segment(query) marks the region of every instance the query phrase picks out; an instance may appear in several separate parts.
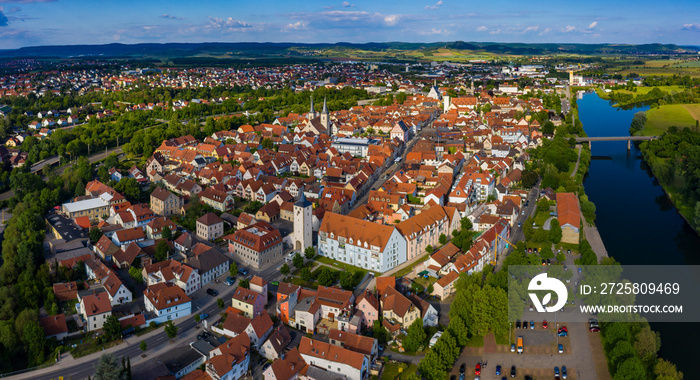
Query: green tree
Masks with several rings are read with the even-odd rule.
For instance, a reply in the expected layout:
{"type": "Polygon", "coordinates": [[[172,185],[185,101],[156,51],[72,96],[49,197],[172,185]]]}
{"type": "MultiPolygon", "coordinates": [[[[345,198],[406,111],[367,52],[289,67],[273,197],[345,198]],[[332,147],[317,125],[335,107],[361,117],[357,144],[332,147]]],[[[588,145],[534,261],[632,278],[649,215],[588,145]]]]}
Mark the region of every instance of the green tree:
{"type": "Polygon", "coordinates": [[[419,371],[423,378],[430,380],[444,380],[447,376],[447,370],[437,352],[430,350],[425,356],[419,363],[419,371]]]}
{"type": "Polygon", "coordinates": [[[354,288],[355,284],[354,279],[354,277],[352,273],[348,271],[342,271],[340,274],[339,278],[339,282],[342,288],[346,290],[350,290],[354,288]]]}
{"type": "Polygon", "coordinates": [[[119,192],[123,194],[128,200],[135,203],[141,199],[141,189],[138,183],[135,178],[124,177],[115,185],[114,189],[119,192]]]}
{"type": "Polygon", "coordinates": [[[217,300],[217,306],[221,309],[223,309],[225,307],[225,303],[224,303],[223,299],[219,298],[217,300]]]}
{"type": "Polygon", "coordinates": [[[195,314],[193,318],[194,318],[195,322],[195,323],[199,323],[201,320],[201,314],[195,314]]]}
{"type": "Polygon", "coordinates": [[[432,253],[434,251],[434,247],[433,249],[432,245],[428,245],[427,247],[426,245],[425,251],[428,253],[432,253]]]}
{"type": "Polygon", "coordinates": [[[130,267],[128,271],[128,272],[130,276],[135,282],[139,283],[143,282],[142,271],[138,268],[134,267],[130,267]]]}
{"type": "Polygon", "coordinates": [[[46,343],[44,331],[38,323],[34,321],[29,321],[24,327],[22,337],[24,339],[27,349],[28,366],[31,367],[37,366],[43,364],[45,356],[45,349],[46,343]]]}
{"type": "Polygon", "coordinates": [[[106,320],[103,325],[103,329],[105,336],[108,340],[113,340],[121,337],[121,331],[122,333],[121,325],[116,315],[110,315],[106,320]]]}
{"type": "Polygon", "coordinates": [[[165,226],[162,231],[162,237],[163,239],[170,240],[172,237],[172,233],[169,227],[167,226],[165,226]]]}
{"type": "Polygon", "coordinates": [[[318,276],[318,281],[320,285],[325,286],[329,286],[333,284],[335,282],[336,278],[334,272],[330,268],[324,267],[318,276]]]}
{"type": "Polygon", "coordinates": [[[280,268],[280,272],[284,275],[288,275],[290,273],[290,269],[287,263],[284,263],[282,267],[280,268]]]}
{"type": "Polygon", "coordinates": [[[373,323],[373,337],[379,341],[379,343],[384,344],[389,340],[389,333],[387,329],[383,326],[380,320],[375,320],[373,323]]]}
{"type": "Polygon", "coordinates": [[[312,273],[310,269],[305,267],[301,269],[300,274],[301,279],[308,282],[311,278],[312,277],[312,273]]]}
{"type": "Polygon", "coordinates": [[[89,232],[89,237],[92,243],[95,244],[101,238],[103,234],[101,230],[97,227],[92,227],[89,232]]]}
{"type": "Polygon", "coordinates": [[[613,378],[615,380],[643,380],[647,379],[647,375],[645,369],[645,367],[641,360],[637,357],[630,357],[620,364],[616,369],[615,374],[613,378]]]}
{"type": "Polygon", "coordinates": [[[652,331],[648,324],[635,334],[633,347],[637,353],[642,359],[646,359],[651,357],[655,357],[657,353],[660,348],[660,339],[657,332],[652,331]]]}
{"type": "Polygon", "coordinates": [[[439,243],[443,245],[446,243],[447,243],[447,236],[445,234],[441,234],[439,237],[439,243]]]}
{"type": "Polygon", "coordinates": [[[413,353],[419,350],[425,342],[426,338],[425,328],[424,330],[422,318],[419,318],[411,324],[407,330],[407,334],[403,342],[403,346],[408,353],[413,353]]]}
{"type": "Polygon", "coordinates": [[[156,246],[155,253],[155,257],[154,257],[156,262],[160,262],[165,260],[168,258],[169,254],[169,247],[166,241],[162,240],[161,239],[156,246]]]}
{"type": "Polygon", "coordinates": [[[141,350],[145,352],[146,351],[148,346],[147,345],[146,341],[144,340],[142,340],[139,346],[141,350]]]}
{"type": "Polygon", "coordinates": [[[245,289],[249,289],[250,283],[250,282],[248,279],[242,278],[239,282],[238,286],[245,289]]]}
{"type": "Polygon", "coordinates": [[[230,276],[232,276],[232,277],[237,275],[238,271],[238,267],[236,262],[232,262],[230,265],[230,270],[229,268],[230,276]]]}
{"type": "Polygon", "coordinates": [[[659,358],[654,368],[654,373],[657,380],[683,380],[683,373],[677,370],[676,365],[664,359],[659,358]]]}
{"type": "Polygon", "coordinates": [[[304,252],[305,258],[310,260],[314,258],[315,254],[316,254],[315,249],[313,246],[310,246],[306,248],[304,252]]]}
{"type": "Polygon", "coordinates": [[[538,200],[536,206],[537,212],[542,212],[549,211],[550,207],[549,201],[548,201],[546,197],[543,197],[538,200]]]}
{"type": "Polygon", "coordinates": [[[298,253],[294,255],[293,259],[293,263],[296,268],[300,268],[303,267],[304,263],[304,260],[302,256],[298,253]]]}
{"type": "Polygon", "coordinates": [[[95,380],[126,380],[126,374],[124,370],[123,372],[123,367],[115,356],[111,354],[103,354],[100,358],[95,366],[95,373],[92,378],[95,380]]]}
{"type": "Polygon", "coordinates": [[[165,332],[168,337],[168,338],[172,339],[177,336],[177,334],[179,329],[172,321],[168,321],[165,326],[164,328],[165,332]]]}
{"type": "Polygon", "coordinates": [[[562,230],[559,222],[557,218],[552,218],[550,222],[549,239],[552,243],[557,244],[561,241],[562,237],[562,230]]]}
{"type": "Polygon", "coordinates": [[[434,290],[434,287],[432,283],[431,284],[430,283],[426,289],[426,291],[428,294],[432,294],[434,290]]]}
{"type": "Polygon", "coordinates": [[[449,322],[448,329],[456,339],[457,345],[460,347],[464,347],[468,343],[469,337],[467,326],[461,316],[457,315],[451,317],[449,322]]]}

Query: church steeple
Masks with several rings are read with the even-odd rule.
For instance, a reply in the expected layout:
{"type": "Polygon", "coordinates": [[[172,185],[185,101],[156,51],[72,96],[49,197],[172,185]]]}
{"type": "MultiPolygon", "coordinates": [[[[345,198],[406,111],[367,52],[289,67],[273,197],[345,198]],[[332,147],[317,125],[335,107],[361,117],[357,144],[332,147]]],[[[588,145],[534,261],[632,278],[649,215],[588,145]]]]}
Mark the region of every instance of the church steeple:
{"type": "Polygon", "coordinates": [[[317,116],[314,108],[313,97],[312,95],[311,97],[310,110],[308,115],[308,119],[310,120],[315,118],[317,116]]]}
{"type": "Polygon", "coordinates": [[[332,137],[332,126],[330,125],[329,114],[327,106],[326,98],[324,98],[323,109],[320,115],[320,121],[322,125],[326,128],[327,134],[332,137]]]}
{"type": "Polygon", "coordinates": [[[324,100],[322,113],[324,114],[328,114],[328,111],[326,99],[324,96],[324,100]]]}

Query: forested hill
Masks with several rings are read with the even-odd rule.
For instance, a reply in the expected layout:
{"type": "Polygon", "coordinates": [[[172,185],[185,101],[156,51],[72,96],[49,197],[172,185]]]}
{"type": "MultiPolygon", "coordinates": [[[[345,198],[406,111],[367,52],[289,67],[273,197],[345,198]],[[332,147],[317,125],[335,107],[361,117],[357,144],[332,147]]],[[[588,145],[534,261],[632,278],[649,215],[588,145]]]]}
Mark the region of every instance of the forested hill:
{"type": "Polygon", "coordinates": [[[442,48],[488,52],[498,54],[534,55],[560,53],[581,54],[661,54],[698,52],[698,47],[683,47],[671,44],[646,44],[638,45],[616,44],[516,43],[475,42],[454,41],[456,42],[414,43],[397,42],[356,44],[350,43],[319,44],[297,43],[259,43],[251,42],[229,43],[156,43],[124,44],[118,43],[99,45],[66,45],[25,47],[17,49],[0,50],[0,57],[67,57],[90,56],[119,57],[141,57],[145,56],[168,57],[189,57],[201,54],[224,54],[248,57],[313,56],[315,50],[330,50],[357,49],[373,51],[400,50],[418,50],[442,48]]]}

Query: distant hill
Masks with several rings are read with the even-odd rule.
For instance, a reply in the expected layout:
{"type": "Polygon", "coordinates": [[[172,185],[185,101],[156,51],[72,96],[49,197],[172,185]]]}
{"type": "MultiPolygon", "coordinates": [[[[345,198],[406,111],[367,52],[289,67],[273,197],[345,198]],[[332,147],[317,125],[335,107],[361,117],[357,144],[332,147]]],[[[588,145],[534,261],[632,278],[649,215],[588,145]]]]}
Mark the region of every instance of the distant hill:
{"type": "Polygon", "coordinates": [[[616,44],[587,44],[541,43],[543,44],[472,42],[457,41],[453,42],[417,43],[392,42],[384,43],[365,43],[361,44],[340,42],[332,44],[282,43],[162,43],[123,44],[119,43],[100,45],[66,45],[25,47],[17,49],[0,50],[0,57],[10,58],[15,57],[56,57],[60,58],[97,56],[104,57],[149,57],[178,58],[198,56],[225,56],[231,58],[244,58],[301,56],[314,57],[313,51],[321,49],[334,50],[354,49],[377,52],[402,50],[407,51],[445,48],[450,49],[486,52],[496,54],[533,55],[560,53],[583,54],[667,54],[691,50],[697,52],[697,47],[668,44],[648,44],[638,45],[616,44]]]}

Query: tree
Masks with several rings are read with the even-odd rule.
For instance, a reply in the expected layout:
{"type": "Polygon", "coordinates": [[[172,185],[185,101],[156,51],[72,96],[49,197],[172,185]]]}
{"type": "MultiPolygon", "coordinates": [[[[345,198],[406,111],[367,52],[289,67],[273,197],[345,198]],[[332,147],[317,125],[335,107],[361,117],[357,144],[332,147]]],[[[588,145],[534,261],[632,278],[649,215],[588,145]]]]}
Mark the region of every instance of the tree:
{"type": "Polygon", "coordinates": [[[419,350],[424,343],[426,339],[426,334],[424,329],[423,324],[422,318],[419,318],[411,324],[408,329],[406,337],[404,338],[403,345],[406,351],[410,353],[413,353],[419,350]]]}
{"type": "Polygon", "coordinates": [[[437,352],[430,350],[425,356],[419,363],[419,371],[423,378],[430,380],[442,380],[447,378],[447,368],[443,364],[442,360],[437,352]]]}
{"type": "Polygon", "coordinates": [[[34,321],[29,321],[24,327],[22,337],[25,341],[27,348],[28,367],[33,367],[43,364],[45,356],[45,347],[46,343],[44,331],[38,323],[34,321]]]}
{"type": "Polygon", "coordinates": [[[304,260],[302,256],[298,253],[294,255],[293,259],[293,263],[296,268],[300,268],[303,267],[304,263],[304,260]]]}
{"type": "Polygon", "coordinates": [[[224,299],[218,298],[217,301],[217,306],[221,309],[223,309],[225,305],[224,301],[222,300],[224,299]]]}
{"type": "Polygon", "coordinates": [[[247,279],[244,278],[240,280],[238,286],[239,286],[245,289],[249,289],[250,283],[251,282],[247,279]]]}
{"type": "Polygon", "coordinates": [[[433,249],[432,245],[428,245],[427,247],[426,245],[425,251],[428,253],[432,253],[434,251],[434,247],[433,249]]]}
{"type": "Polygon", "coordinates": [[[655,356],[660,348],[660,340],[657,332],[652,331],[650,327],[646,324],[634,337],[634,342],[633,346],[638,355],[643,359],[655,356]]]}
{"type": "Polygon", "coordinates": [[[198,323],[201,321],[201,314],[195,314],[193,318],[194,318],[195,322],[198,323]]]}
{"type": "Polygon", "coordinates": [[[134,267],[130,267],[128,272],[130,276],[135,281],[138,283],[143,282],[142,273],[142,271],[138,268],[134,267]]]}
{"type": "Polygon", "coordinates": [[[284,263],[280,270],[280,272],[284,275],[288,275],[290,273],[290,269],[287,263],[284,263]]]}
{"type": "Polygon", "coordinates": [[[683,373],[677,370],[676,365],[664,359],[659,358],[654,368],[654,372],[657,380],[683,380],[683,373]]]}
{"type": "Polygon", "coordinates": [[[300,274],[301,279],[307,282],[311,279],[312,275],[312,273],[310,269],[305,267],[301,269],[300,274]]]}
{"type": "Polygon", "coordinates": [[[340,274],[339,278],[339,282],[342,288],[346,290],[348,290],[353,289],[355,285],[354,278],[353,274],[351,272],[347,271],[342,271],[340,274]]]}
{"type": "Polygon", "coordinates": [[[167,226],[165,226],[162,231],[162,237],[163,239],[170,240],[172,237],[172,233],[169,227],[167,226]]]}
{"type": "Polygon", "coordinates": [[[447,237],[444,233],[439,236],[439,243],[443,245],[446,243],[447,243],[447,237]]]}
{"type": "Polygon", "coordinates": [[[547,211],[550,209],[550,205],[549,202],[546,197],[543,197],[538,200],[536,206],[537,212],[542,212],[547,211]]]}
{"type": "Polygon", "coordinates": [[[169,255],[169,247],[166,241],[162,240],[156,245],[155,256],[155,260],[156,262],[160,262],[166,260],[169,255]]]}
{"type": "Polygon", "coordinates": [[[431,284],[430,283],[426,289],[426,291],[428,294],[432,294],[434,290],[434,287],[432,283],[431,284]]]}
{"type": "Polygon", "coordinates": [[[92,227],[89,232],[89,237],[92,243],[95,244],[101,238],[103,234],[101,230],[97,227],[92,227]]]}
{"type": "Polygon", "coordinates": [[[143,342],[142,340],[139,346],[141,350],[145,352],[147,349],[147,344],[145,340],[143,342]]]}
{"type": "Polygon", "coordinates": [[[115,355],[109,354],[103,354],[95,366],[96,373],[92,376],[94,380],[126,380],[126,374],[115,355]]]}
{"type": "Polygon", "coordinates": [[[557,218],[552,218],[550,222],[549,239],[552,243],[557,244],[561,241],[562,237],[562,230],[559,222],[557,218]]]}
{"type": "Polygon", "coordinates": [[[411,289],[413,290],[415,294],[420,294],[423,292],[424,288],[422,285],[416,282],[413,282],[411,285],[411,289]]]}
{"type": "Polygon", "coordinates": [[[537,172],[530,170],[527,169],[522,172],[521,179],[521,183],[524,188],[531,188],[535,185],[537,180],[539,176],[538,176],[537,172]]]}
{"type": "Polygon", "coordinates": [[[168,337],[168,338],[173,339],[177,334],[179,329],[172,321],[168,321],[165,326],[164,328],[165,332],[168,337]]]}
{"type": "Polygon", "coordinates": [[[305,258],[310,260],[314,257],[316,253],[314,247],[312,246],[310,246],[306,248],[304,252],[305,258]]]}
{"type": "Polygon", "coordinates": [[[469,337],[468,330],[466,325],[463,319],[458,315],[454,315],[456,316],[450,318],[448,328],[456,339],[458,347],[464,347],[468,343],[469,337]]]}
{"type": "Polygon", "coordinates": [[[321,271],[318,277],[318,281],[320,285],[324,286],[328,286],[332,285],[335,281],[336,280],[334,272],[330,268],[324,267],[321,271]]]}
{"type": "Polygon", "coordinates": [[[636,113],[635,114],[632,120],[630,128],[630,133],[634,135],[637,132],[641,131],[644,127],[646,123],[647,118],[646,116],[646,112],[641,111],[636,113]]]}
{"type": "Polygon", "coordinates": [[[108,340],[113,340],[121,337],[121,331],[122,333],[121,325],[116,315],[110,315],[106,320],[103,325],[103,329],[105,336],[108,340]]]}
{"type": "Polygon", "coordinates": [[[630,357],[620,364],[616,369],[615,374],[613,378],[615,380],[644,380],[647,378],[644,364],[642,362],[638,357],[630,357]]]}
{"type": "Polygon", "coordinates": [[[229,269],[230,275],[231,277],[236,276],[236,275],[238,272],[238,267],[236,262],[232,262],[230,265],[230,271],[229,269]]]}
{"type": "Polygon", "coordinates": [[[114,187],[115,190],[121,193],[128,199],[132,202],[138,201],[141,197],[141,189],[138,183],[135,178],[123,177],[114,187]]]}
{"type": "Polygon", "coordinates": [[[383,326],[380,320],[375,320],[373,323],[373,337],[379,341],[379,343],[383,344],[387,342],[389,338],[389,333],[387,329],[383,326]]]}

